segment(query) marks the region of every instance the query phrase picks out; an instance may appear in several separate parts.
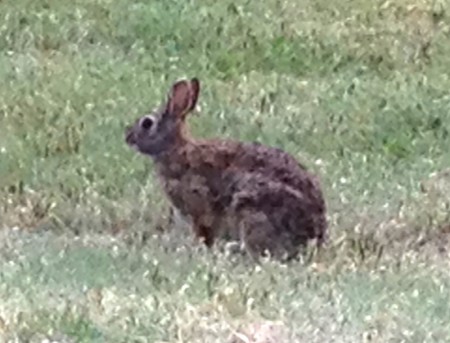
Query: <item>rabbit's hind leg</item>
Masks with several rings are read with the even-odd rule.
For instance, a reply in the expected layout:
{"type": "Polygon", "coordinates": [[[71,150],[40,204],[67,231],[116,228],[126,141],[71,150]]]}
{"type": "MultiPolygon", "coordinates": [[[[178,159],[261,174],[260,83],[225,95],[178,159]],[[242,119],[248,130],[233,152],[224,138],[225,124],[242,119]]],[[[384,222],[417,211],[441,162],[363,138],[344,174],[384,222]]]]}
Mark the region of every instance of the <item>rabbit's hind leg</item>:
{"type": "Polygon", "coordinates": [[[279,237],[277,237],[277,230],[272,224],[267,216],[264,212],[253,209],[241,209],[238,215],[240,232],[240,238],[244,245],[246,251],[255,262],[259,263],[261,257],[269,256],[269,257],[277,259],[283,259],[283,254],[286,252],[280,241],[279,237]]]}

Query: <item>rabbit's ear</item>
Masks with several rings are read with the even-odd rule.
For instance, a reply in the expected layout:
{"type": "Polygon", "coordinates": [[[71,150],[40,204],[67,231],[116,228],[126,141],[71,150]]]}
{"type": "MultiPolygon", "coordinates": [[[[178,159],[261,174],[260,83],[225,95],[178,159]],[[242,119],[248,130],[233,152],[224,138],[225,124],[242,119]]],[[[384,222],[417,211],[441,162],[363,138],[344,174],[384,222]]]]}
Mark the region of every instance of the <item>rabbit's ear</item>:
{"type": "Polygon", "coordinates": [[[200,91],[200,81],[196,78],[192,78],[190,82],[191,92],[191,103],[189,111],[195,110],[194,109],[198,101],[198,99],[200,91]]]}
{"type": "Polygon", "coordinates": [[[177,82],[173,85],[169,94],[168,99],[166,106],[166,112],[168,115],[175,116],[180,119],[184,119],[186,115],[194,109],[197,103],[198,98],[200,90],[200,84],[198,78],[194,78],[190,80],[182,80],[177,82]]]}

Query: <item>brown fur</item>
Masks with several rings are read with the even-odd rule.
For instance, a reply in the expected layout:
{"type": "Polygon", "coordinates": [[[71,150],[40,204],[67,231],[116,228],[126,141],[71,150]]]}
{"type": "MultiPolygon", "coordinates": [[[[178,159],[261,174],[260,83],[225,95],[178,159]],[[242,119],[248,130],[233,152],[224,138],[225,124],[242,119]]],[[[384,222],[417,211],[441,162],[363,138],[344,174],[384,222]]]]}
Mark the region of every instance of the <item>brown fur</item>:
{"type": "Polygon", "coordinates": [[[300,247],[304,245],[311,239],[317,239],[319,246],[324,241],[328,225],[325,217],[326,207],[318,179],[308,171],[291,156],[282,150],[255,143],[249,143],[227,140],[200,140],[191,137],[185,123],[186,116],[196,105],[200,89],[198,79],[179,81],[173,85],[166,104],[156,114],[145,116],[137,120],[135,124],[127,129],[126,142],[141,153],[152,156],[165,191],[173,205],[185,216],[191,218],[195,234],[209,247],[213,245],[216,238],[224,234],[230,235],[242,240],[248,252],[256,258],[268,250],[273,256],[280,257],[286,254],[290,257],[296,256],[300,247]]]}

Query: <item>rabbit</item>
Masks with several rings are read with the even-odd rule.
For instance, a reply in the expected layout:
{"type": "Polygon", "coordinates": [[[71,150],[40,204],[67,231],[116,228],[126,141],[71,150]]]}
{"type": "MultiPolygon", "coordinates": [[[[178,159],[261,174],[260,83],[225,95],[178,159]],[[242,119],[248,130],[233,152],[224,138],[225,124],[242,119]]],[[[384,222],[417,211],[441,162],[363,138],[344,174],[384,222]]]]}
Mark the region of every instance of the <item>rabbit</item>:
{"type": "Polygon", "coordinates": [[[200,91],[200,81],[196,78],[179,80],[173,84],[166,100],[158,110],[140,117],[130,126],[125,128],[125,140],[127,145],[141,154],[147,155],[153,160],[157,174],[172,205],[183,217],[188,218],[197,239],[202,241],[208,248],[212,248],[216,239],[227,236],[240,241],[249,255],[257,260],[268,253],[276,258],[289,260],[297,256],[301,248],[306,246],[309,241],[315,239],[319,249],[326,240],[328,227],[326,216],[326,205],[318,177],[310,172],[288,153],[280,149],[255,142],[245,142],[221,139],[199,139],[192,137],[188,128],[186,117],[195,109],[200,91]]]}

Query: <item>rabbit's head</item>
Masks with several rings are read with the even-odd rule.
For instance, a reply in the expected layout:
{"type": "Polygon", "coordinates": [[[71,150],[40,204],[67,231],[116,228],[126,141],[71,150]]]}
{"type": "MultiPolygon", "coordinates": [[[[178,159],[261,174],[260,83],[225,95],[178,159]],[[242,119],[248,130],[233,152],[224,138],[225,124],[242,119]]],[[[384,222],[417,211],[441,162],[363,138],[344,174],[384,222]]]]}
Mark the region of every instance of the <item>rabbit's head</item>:
{"type": "Polygon", "coordinates": [[[144,154],[152,156],[157,156],[172,149],[187,139],[185,130],[185,120],[187,115],[195,108],[200,90],[200,84],[198,78],[194,78],[190,80],[182,80],[175,83],[172,87],[169,93],[166,101],[160,109],[154,113],[145,115],[140,118],[130,127],[126,128],[126,143],[131,147],[144,154]]]}

